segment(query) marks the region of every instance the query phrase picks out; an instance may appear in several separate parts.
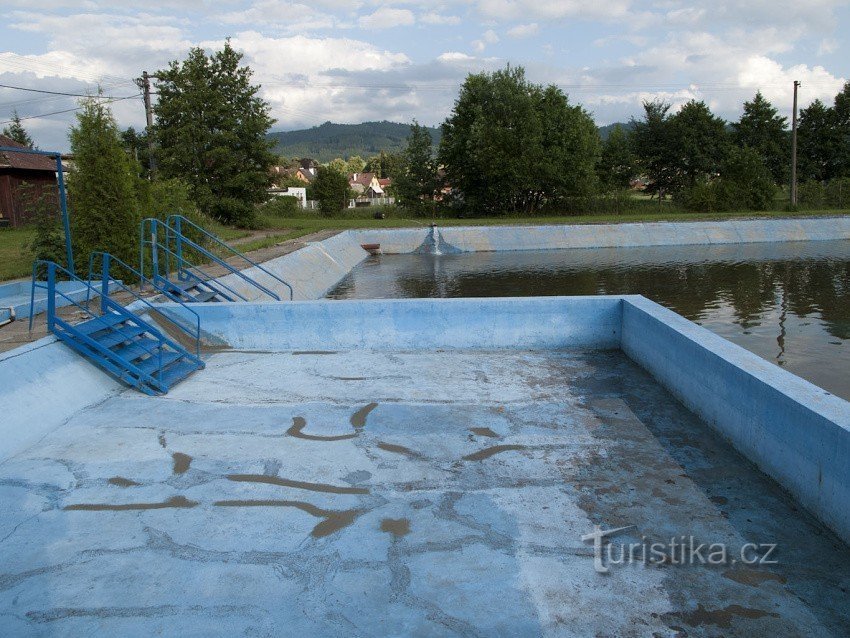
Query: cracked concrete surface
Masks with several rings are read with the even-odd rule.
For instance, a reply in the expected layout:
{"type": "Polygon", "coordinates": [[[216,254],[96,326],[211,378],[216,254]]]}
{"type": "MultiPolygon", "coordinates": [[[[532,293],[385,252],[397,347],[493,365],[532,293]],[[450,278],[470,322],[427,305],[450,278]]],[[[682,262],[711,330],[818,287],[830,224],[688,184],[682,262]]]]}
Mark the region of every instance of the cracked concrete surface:
{"type": "Polygon", "coordinates": [[[81,412],[36,445],[0,465],[0,633],[7,635],[320,635],[841,636],[850,624],[850,550],[619,352],[436,352],[222,353],[211,356],[204,374],[191,377],[165,397],[151,398],[128,391],[81,412]],[[613,566],[606,576],[593,571],[592,547],[579,539],[594,527],[636,526],[616,540],[664,539],[682,535],[739,548],[746,543],[778,543],[778,564],[760,568],[659,565],[613,566]]]}

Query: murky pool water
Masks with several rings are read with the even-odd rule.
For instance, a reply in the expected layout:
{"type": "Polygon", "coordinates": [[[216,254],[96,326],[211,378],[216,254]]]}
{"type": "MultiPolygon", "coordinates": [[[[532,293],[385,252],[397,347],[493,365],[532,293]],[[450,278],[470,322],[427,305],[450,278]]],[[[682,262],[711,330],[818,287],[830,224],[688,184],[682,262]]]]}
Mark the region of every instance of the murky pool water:
{"type": "Polygon", "coordinates": [[[850,400],[850,241],[832,241],[733,245],[475,253],[439,256],[421,255],[390,255],[371,257],[358,266],[328,296],[332,298],[366,298],[642,294],[829,391],[850,400]]]}

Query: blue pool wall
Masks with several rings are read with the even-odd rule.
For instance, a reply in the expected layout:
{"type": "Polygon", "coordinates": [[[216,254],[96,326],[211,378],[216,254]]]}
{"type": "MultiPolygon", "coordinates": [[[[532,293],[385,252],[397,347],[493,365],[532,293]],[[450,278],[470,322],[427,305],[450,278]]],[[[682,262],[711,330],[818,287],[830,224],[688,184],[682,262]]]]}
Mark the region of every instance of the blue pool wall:
{"type": "MultiPolygon", "coordinates": [[[[821,218],[762,219],[697,222],[672,222],[535,226],[437,227],[433,230],[425,224],[420,228],[349,230],[319,242],[311,242],[299,250],[264,263],[263,267],[291,284],[295,300],[321,299],[369,254],[362,248],[361,244],[380,244],[383,254],[403,254],[415,252],[429,242],[432,233],[436,233],[439,244],[448,251],[475,252],[654,246],[697,245],[830,240],[850,240],[850,216],[821,218]]],[[[220,279],[251,301],[268,300],[261,292],[233,274],[220,279]]],[[[289,291],[273,278],[256,268],[243,271],[284,299],[288,299],[289,291]]]]}
{"type": "Polygon", "coordinates": [[[629,296],[623,302],[621,350],[646,370],[685,405],[733,444],[736,449],[784,487],[805,507],[850,544],[850,403],[826,391],[693,323],[644,297],[629,296]]]}

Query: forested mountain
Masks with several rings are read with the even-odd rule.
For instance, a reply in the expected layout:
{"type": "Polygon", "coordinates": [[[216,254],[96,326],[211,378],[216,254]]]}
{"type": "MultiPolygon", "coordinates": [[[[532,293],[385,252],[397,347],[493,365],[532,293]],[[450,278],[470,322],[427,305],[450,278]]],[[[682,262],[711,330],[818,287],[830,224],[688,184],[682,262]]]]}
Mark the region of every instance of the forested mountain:
{"type": "MultiPolygon", "coordinates": [[[[384,121],[356,124],[336,124],[328,122],[314,128],[280,132],[272,132],[267,137],[275,142],[274,153],[288,157],[309,157],[321,162],[327,162],[335,158],[347,159],[356,154],[366,159],[383,151],[391,153],[400,152],[405,148],[407,139],[410,133],[410,125],[384,121]]],[[[628,130],[631,123],[619,123],[599,127],[600,136],[603,141],[607,139],[609,133],[618,124],[628,130]]],[[[435,147],[439,144],[441,133],[439,127],[426,127],[432,138],[435,147]]]]}
{"type": "MultiPolygon", "coordinates": [[[[339,157],[346,159],[357,154],[365,159],[382,152],[400,152],[405,148],[407,139],[410,133],[410,125],[385,121],[356,124],[335,124],[330,122],[308,129],[269,133],[268,138],[277,142],[273,150],[277,154],[289,157],[310,157],[320,162],[326,162],[339,157]]],[[[440,142],[440,129],[427,127],[435,146],[440,142]]]]}

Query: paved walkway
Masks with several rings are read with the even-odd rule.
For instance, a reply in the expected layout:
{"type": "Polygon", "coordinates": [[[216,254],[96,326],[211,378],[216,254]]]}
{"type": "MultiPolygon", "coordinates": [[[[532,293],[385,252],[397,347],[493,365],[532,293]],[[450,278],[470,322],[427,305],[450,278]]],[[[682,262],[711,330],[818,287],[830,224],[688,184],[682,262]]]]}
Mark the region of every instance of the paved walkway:
{"type": "MultiPolygon", "coordinates": [[[[47,335],[45,315],[42,313],[36,317],[31,333],[28,318],[22,318],[0,327],[0,353],[5,352],[43,337],[47,335]]],[[[307,242],[320,241],[332,236],[340,232],[335,230],[325,230],[295,239],[285,241],[275,245],[246,253],[253,260],[260,263],[291,253],[305,246],[307,242]]],[[[74,320],[83,320],[86,315],[78,309],[72,307],[58,310],[61,316],[74,320]]],[[[216,277],[227,273],[223,267],[216,265],[206,265],[203,269],[216,277]]],[[[124,291],[110,296],[115,300],[127,304],[134,299],[124,291]]],[[[239,267],[243,267],[244,261],[237,259],[226,260],[239,267]]],[[[273,234],[266,231],[261,232],[266,235],[273,234]]],[[[236,247],[239,242],[233,242],[236,247]]],[[[249,239],[257,239],[253,236],[249,239]]]]}

